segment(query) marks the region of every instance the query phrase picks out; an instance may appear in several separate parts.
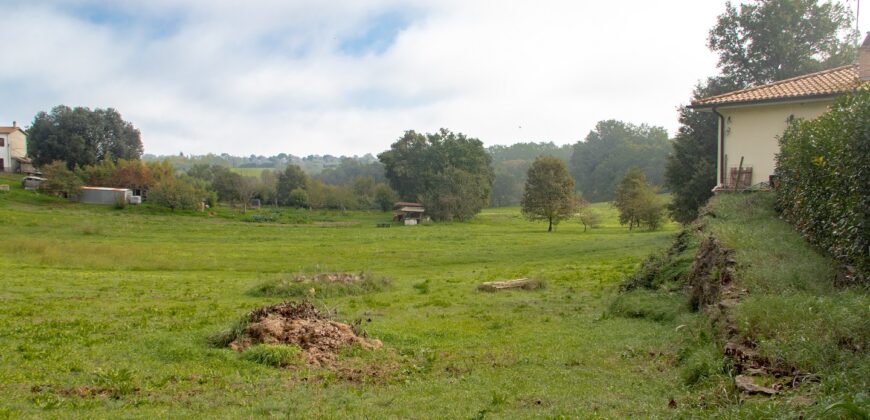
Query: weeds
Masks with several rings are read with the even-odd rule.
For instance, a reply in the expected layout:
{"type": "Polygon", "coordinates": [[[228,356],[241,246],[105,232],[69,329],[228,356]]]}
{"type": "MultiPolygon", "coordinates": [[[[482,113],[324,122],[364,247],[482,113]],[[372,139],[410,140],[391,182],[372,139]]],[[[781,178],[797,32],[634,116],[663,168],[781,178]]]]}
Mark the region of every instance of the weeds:
{"type": "Polygon", "coordinates": [[[322,273],[315,275],[297,275],[291,276],[283,275],[276,279],[265,282],[250,290],[248,294],[252,296],[262,297],[300,298],[315,296],[319,298],[331,298],[358,295],[383,291],[387,289],[392,282],[389,278],[368,273],[353,274],[347,273],[333,273],[340,276],[349,276],[347,281],[319,281],[320,276],[328,275],[332,273],[322,273]]]}
{"type": "Polygon", "coordinates": [[[259,344],[251,347],[242,353],[241,359],[273,367],[284,367],[303,363],[302,356],[302,351],[300,347],[293,345],[289,345],[283,344],[279,345],[267,344],[259,344]]]}

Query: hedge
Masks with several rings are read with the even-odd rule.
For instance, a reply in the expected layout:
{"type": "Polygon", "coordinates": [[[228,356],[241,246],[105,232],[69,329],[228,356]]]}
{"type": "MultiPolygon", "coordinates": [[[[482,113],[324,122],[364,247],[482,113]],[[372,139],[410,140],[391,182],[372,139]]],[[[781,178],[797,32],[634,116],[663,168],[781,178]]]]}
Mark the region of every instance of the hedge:
{"type": "Polygon", "coordinates": [[[776,170],[777,180],[776,194],[778,207],[784,218],[792,224],[812,243],[843,263],[854,268],[857,279],[867,281],[870,270],[870,91],[865,90],[839,98],[829,112],[816,119],[807,121],[800,120],[790,125],[781,138],[776,170]]]}

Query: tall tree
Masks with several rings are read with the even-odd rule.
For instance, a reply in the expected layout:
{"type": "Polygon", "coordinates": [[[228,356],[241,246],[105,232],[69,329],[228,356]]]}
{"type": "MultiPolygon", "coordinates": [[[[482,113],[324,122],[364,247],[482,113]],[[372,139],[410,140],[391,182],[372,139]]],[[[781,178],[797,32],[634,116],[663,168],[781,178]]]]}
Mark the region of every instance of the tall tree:
{"type": "Polygon", "coordinates": [[[530,220],[544,220],[548,222],[548,232],[552,232],[554,224],[558,224],[562,220],[572,217],[578,207],[579,201],[574,192],[574,182],[570,175],[564,162],[560,159],[548,155],[535,160],[528,170],[526,182],[521,204],[523,215],[530,220]]]}
{"type": "Polygon", "coordinates": [[[31,126],[28,130],[28,153],[33,159],[35,165],[40,166],[58,160],[64,161],[70,170],[78,166],[92,165],[107,159],[115,161],[119,159],[136,160],[140,159],[143,152],[143,147],[140,132],[131,123],[124,121],[119,113],[112,108],[91,110],[84,107],[71,108],[61,105],[53,108],[50,113],[40,112],[36,115],[31,126]]]}
{"type": "Polygon", "coordinates": [[[384,165],[387,179],[402,199],[423,202],[430,216],[437,220],[465,220],[475,215],[488,203],[492,185],[493,174],[490,157],[486,152],[480,140],[468,137],[461,133],[454,133],[446,129],[442,129],[435,133],[423,134],[410,130],[392,144],[390,150],[381,153],[378,157],[384,165]]]}
{"type": "Polygon", "coordinates": [[[308,180],[307,177],[300,167],[296,165],[288,165],[283,172],[279,173],[276,186],[276,195],[279,202],[284,205],[292,205],[291,194],[292,191],[298,189],[307,189],[308,180]]]}
{"type": "Polygon", "coordinates": [[[708,47],[719,55],[719,67],[724,77],[739,85],[758,85],[853,63],[855,56],[855,42],[858,34],[852,29],[852,15],[846,6],[838,2],[811,0],[753,0],[738,7],[726,2],[726,9],[710,32],[708,47]]]}
{"type": "MultiPolygon", "coordinates": [[[[708,38],[708,47],[719,55],[720,75],[710,78],[694,90],[693,100],[851,63],[855,55],[854,42],[857,34],[851,30],[853,20],[847,9],[839,3],[810,0],[753,0],[737,6],[727,2],[725,12],[720,15],[708,38]]],[[[669,206],[671,217],[682,223],[689,223],[697,217],[697,210],[711,197],[716,178],[717,119],[714,114],[698,112],[684,106],[680,108],[680,126],[674,142],[674,152],[668,160],[664,183],[672,192],[673,200],[669,206]]]]}
{"type": "MultiPolygon", "coordinates": [[[[717,132],[718,128],[717,117],[711,113],[696,111],[686,106],[681,106],[679,112],[680,127],[673,142],[673,153],[668,157],[664,173],[665,185],[672,194],[672,200],[668,207],[671,217],[681,223],[689,223],[697,217],[698,210],[711,196],[716,183],[717,132]]],[[[732,80],[723,78],[710,78],[702,85],[696,87],[693,99],[698,99],[738,89],[732,80]]]]}
{"type": "Polygon", "coordinates": [[[574,145],[571,160],[571,172],[577,184],[577,189],[581,191],[585,199],[593,202],[611,200],[617,183],[631,167],[641,168],[650,181],[656,184],[662,184],[665,162],[672,149],[665,128],[642,125],[636,125],[615,120],[597,122],[595,129],[587,135],[585,140],[574,145]]]}

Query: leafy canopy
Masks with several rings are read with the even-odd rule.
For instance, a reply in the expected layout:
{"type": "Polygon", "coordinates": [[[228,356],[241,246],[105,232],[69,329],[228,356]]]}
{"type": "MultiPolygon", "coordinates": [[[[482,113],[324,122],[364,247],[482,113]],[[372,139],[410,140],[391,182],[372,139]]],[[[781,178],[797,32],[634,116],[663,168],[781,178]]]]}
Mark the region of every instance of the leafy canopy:
{"type": "Polygon", "coordinates": [[[708,47],[719,55],[719,67],[723,76],[743,86],[764,84],[852,63],[855,57],[854,47],[857,35],[852,28],[852,16],[847,7],[840,3],[811,0],[754,0],[736,7],[730,2],[726,3],[726,9],[710,32],[708,47]]]}
{"type": "Polygon", "coordinates": [[[656,184],[662,184],[665,162],[671,150],[671,146],[664,128],[645,125],[636,125],[615,120],[608,120],[597,123],[595,129],[588,134],[585,140],[574,145],[570,163],[572,174],[577,183],[576,187],[583,193],[584,198],[591,202],[612,200],[614,190],[619,179],[632,167],[640,168],[650,181],[656,184]]]}
{"type": "Polygon", "coordinates": [[[377,156],[384,165],[386,176],[390,184],[402,199],[412,201],[421,201],[426,207],[427,214],[436,220],[467,220],[479,212],[489,201],[493,177],[491,158],[486,152],[480,140],[468,137],[461,133],[454,133],[446,129],[442,129],[437,132],[424,134],[409,130],[402,137],[392,144],[390,149],[377,156]]]}
{"type": "Polygon", "coordinates": [[[523,215],[530,220],[548,220],[548,232],[552,232],[553,226],[562,220],[567,219],[573,216],[578,206],[578,200],[574,192],[574,182],[570,175],[564,162],[560,159],[548,156],[544,156],[535,160],[529,169],[521,204],[523,215]]]}
{"type": "Polygon", "coordinates": [[[31,126],[28,130],[28,153],[37,167],[56,161],[64,161],[70,170],[78,166],[93,165],[107,159],[115,161],[119,159],[136,160],[141,159],[143,148],[140,133],[131,123],[124,121],[119,113],[113,108],[92,110],[84,107],[71,108],[61,104],[52,109],[51,113],[39,112],[35,117],[31,126]]]}

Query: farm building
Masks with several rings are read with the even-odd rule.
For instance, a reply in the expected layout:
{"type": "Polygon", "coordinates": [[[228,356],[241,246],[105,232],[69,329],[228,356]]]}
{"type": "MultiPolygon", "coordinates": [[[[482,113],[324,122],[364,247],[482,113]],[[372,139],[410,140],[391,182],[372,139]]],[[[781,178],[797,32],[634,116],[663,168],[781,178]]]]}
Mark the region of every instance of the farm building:
{"type": "Polygon", "coordinates": [[[80,201],[83,203],[94,204],[114,205],[120,203],[130,203],[133,197],[132,190],[119,188],[93,187],[81,187],[80,201]]]}
{"type": "MultiPolygon", "coordinates": [[[[0,172],[21,172],[21,166],[22,160],[26,158],[27,150],[26,135],[17,125],[14,121],[11,127],[0,127],[0,172]]],[[[28,165],[30,160],[27,160],[28,165]]]]}
{"type": "Polygon", "coordinates": [[[393,220],[396,221],[402,222],[406,225],[414,225],[418,224],[424,219],[425,209],[423,205],[419,203],[409,202],[398,202],[394,204],[394,211],[393,220]]]}

